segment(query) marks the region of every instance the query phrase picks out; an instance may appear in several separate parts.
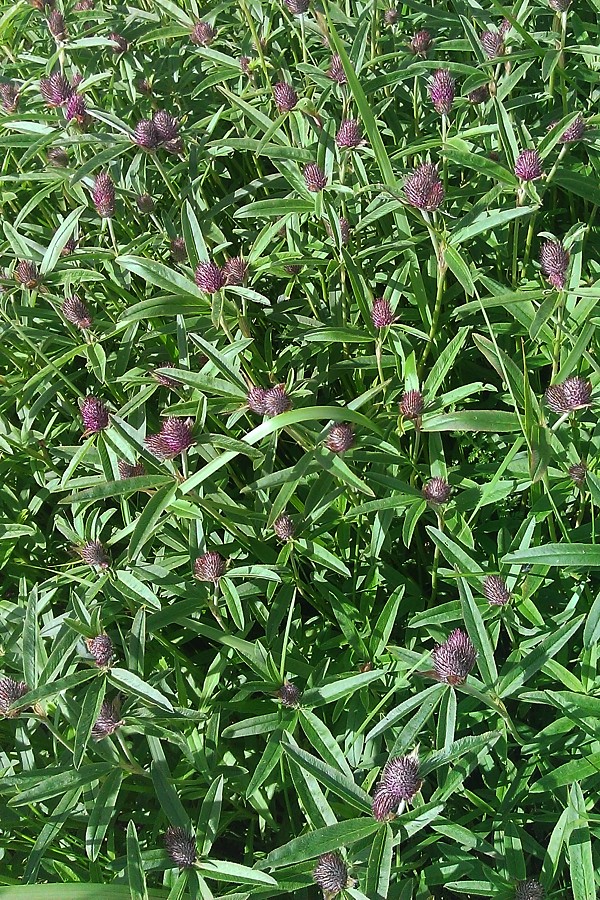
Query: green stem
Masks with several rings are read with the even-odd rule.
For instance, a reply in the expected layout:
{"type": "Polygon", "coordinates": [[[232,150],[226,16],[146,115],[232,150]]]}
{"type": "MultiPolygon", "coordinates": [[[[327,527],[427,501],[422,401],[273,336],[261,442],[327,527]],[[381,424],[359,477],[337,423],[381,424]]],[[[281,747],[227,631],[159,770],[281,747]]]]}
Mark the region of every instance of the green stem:
{"type": "Polygon", "coordinates": [[[436,298],[428,339],[418,366],[419,379],[421,380],[425,365],[434,342],[437,335],[438,328],[442,305],[446,274],[446,265],[442,262],[438,255],[438,274],[436,298]]]}
{"type": "Polygon", "coordinates": [[[561,291],[559,296],[556,327],[555,331],[553,349],[553,357],[551,383],[553,383],[560,368],[560,358],[562,338],[564,315],[565,294],[561,291]]]}

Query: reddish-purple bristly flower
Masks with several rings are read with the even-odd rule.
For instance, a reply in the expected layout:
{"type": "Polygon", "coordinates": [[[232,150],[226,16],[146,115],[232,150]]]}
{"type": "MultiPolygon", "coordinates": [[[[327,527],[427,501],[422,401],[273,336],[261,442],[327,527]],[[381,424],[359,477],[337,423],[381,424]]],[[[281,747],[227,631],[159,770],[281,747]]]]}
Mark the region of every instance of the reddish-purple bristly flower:
{"type": "Polygon", "coordinates": [[[545,240],[541,247],[540,254],[540,264],[542,272],[556,289],[561,290],[565,287],[566,281],[566,275],[570,259],[569,254],[560,241],[545,240]]]}
{"type": "Polygon", "coordinates": [[[144,214],[149,214],[153,212],[155,208],[155,204],[154,200],[151,195],[147,193],[144,193],[136,196],[136,204],[139,211],[144,214]]]}
{"type": "Polygon", "coordinates": [[[91,735],[95,741],[99,741],[112,734],[123,724],[116,707],[111,701],[105,700],[102,704],[99,714],[92,728],[91,735]]]}
{"type": "Polygon", "coordinates": [[[112,52],[116,55],[126,53],[129,47],[129,43],[125,37],[115,32],[109,34],[109,39],[113,44],[112,52]]]}
{"type": "Polygon", "coordinates": [[[468,93],[468,100],[474,105],[479,105],[485,103],[490,97],[490,93],[488,85],[484,84],[468,93]]]}
{"type": "Polygon", "coordinates": [[[413,54],[425,58],[432,44],[432,38],[430,32],[424,29],[422,29],[414,34],[409,44],[409,49],[413,54]]]}
{"type": "Polygon", "coordinates": [[[188,257],[187,249],[185,241],[183,237],[176,237],[171,240],[169,246],[172,260],[176,263],[180,263],[186,261],[188,257]]]}
{"type": "Polygon", "coordinates": [[[373,816],[379,821],[385,821],[394,817],[405,804],[410,803],[422,786],[418,754],[414,752],[407,756],[391,758],[385,766],[374,793],[372,805],[373,816]]]}
{"type": "Polygon", "coordinates": [[[231,286],[243,286],[246,281],[248,270],[248,265],[243,258],[238,256],[230,258],[226,262],[222,268],[222,272],[226,285],[231,286]]]}
{"type": "Polygon", "coordinates": [[[279,688],[277,692],[277,697],[283,705],[288,708],[294,708],[298,706],[301,696],[301,692],[295,684],[286,680],[279,688]]]}
{"type": "Polygon", "coordinates": [[[455,81],[449,70],[445,69],[438,69],[434,74],[429,86],[429,95],[435,109],[440,115],[448,115],[451,109],[455,96],[455,81]]]}
{"type": "Polygon", "coordinates": [[[65,243],[61,251],[61,256],[68,256],[73,254],[77,248],[78,244],[74,237],[70,237],[65,243]]]}
{"type": "Polygon", "coordinates": [[[222,288],[226,282],[221,268],[215,263],[211,261],[202,261],[197,267],[195,273],[195,281],[197,286],[206,293],[213,294],[222,288]]]}
{"type": "Polygon", "coordinates": [[[143,119],[136,125],[132,135],[132,140],[139,148],[150,150],[154,150],[160,144],[160,139],[154,124],[151,120],[143,119]]]}
{"type": "Polygon", "coordinates": [[[297,264],[290,264],[284,266],[284,270],[290,275],[295,276],[299,274],[302,270],[302,266],[297,264]]]}
{"type": "Polygon", "coordinates": [[[115,215],[116,201],[116,197],[115,186],[112,178],[108,172],[101,172],[97,175],[92,192],[92,200],[95,208],[98,214],[101,218],[111,218],[115,215]]]}
{"type": "Polygon", "coordinates": [[[216,31],[210,23],[203,21],[199,21],[194,26],[190,35],[191,42],[199,46],[209,46],[214,40],[216,36],[216,31]]]}
{"type": "Polygon", "coordinates": [[[347,84],[347,79],[341,58],[339,54],[335,53],[331,57],[329,67],[326,74],[332,80],[341,85],[347,84]]]}
{"type": "Polygon", "coordinates": [[[334,453],[340,454],[345,452],[353,446],[355,438],[354,434],[354,430],[351,425],[344,423],[338,423],[331,428],[326,439],[325,446],[334,453]]]}
{"type": "Polygon", "coordinates": [[[152,120],[152,124],[160,142],[168,143],[177,139],[179,131],[179,124],[177,119],[168,112],[164,110],[158,110],[153,113],[152,120]]]}
{"type": "Polygon", "coordinates": [[[89,329],[92,323],[92,318],[86,305],[77,295],[73,295],[65,300],[62,306],[62,313],[67,320],[82,330],[89,329]]]}
{"type": "Polygon", "coordinates": [[[265,406],[265,398],[268,391],[258,386],[252,386],[247,393],[247,404],[250,410],[260,415],[264,415],[266,411],[265,406]]]}
{"type": "Polygon", "coordinates": [[[148,435],[145,440],[145,444],[150,452],[159,459],[171,459],[181,454],[195,443],[192,431],[192,420],[175,417],[169,417],[164,421],[160,430],[157,434],[148,435]]]}
{"type": "Polygon", "coordinates": [[[372,321],[375,328],[380,329],[389,326],[396,320],[391,307],[389,301],[383,298],[378,298],[373,301],[371,312],[372,321]]]}
{"type": "Polygon", "coordinates": [[[544,900],[545,894],[544,887],[535,879],[531,878],[519,882],[516,887],[515,892],[515,900],[544,900]]]}
{"type": "Polygon", "coordinates": [[[489,575],[484,579],[482,587],[483,593],[489,604],[503,606],[509,602],[511,595],[503,578],[495,575],[489,575]]]}
{"type": "Polygon", "coordinates": [[[363,142],[360,124],[357,120],[349,119],[342,122],[335,139],[338,147],[343,148],[350,149],[358,147],[363,142]]]}
{"type": "Polygon", "coordinates": [[[57,147],[50,147],[46,152],[46,154],[49,164],[59,167],[66,167],[70,161],[67,152],[63,148],[57,147]]]}
{"type": "Polygon", "coordinates": [[[48,106],[55,108],[59,107],[66,103],[73,93],[73,88],[69,81],[59,72],[55,72],[47,78],[40,79],[40,92],[44,100],[48,106]]]}
{"type": "Polygon", "coordinates": [[[110,638],[107,634],[103,633],[86,640],[86,644],[88,651],[93,658],[98,667],[108,667],[113,655],[113,645],[110,638]]]}
{"type": "Polygon", "coordinates": [[[585,483],[587,475],[587,465],[582,459],[579,462],[574,464],[569,468],[568,472],[573,482],[580,487],[585,483]]]}
{"type": "Polygon", "coordinates": [[[264,396],[264,414],[268,416],[275,416],[288,411],[292,408],[292,401],[287,393],[283,384],[278,384],[267,390],[264,396]]]}
{"type": "Polygon", "coordinates": [[[589,407],[591,405],[592,387],[590,382],[578,376],[571,376],[561,383],[549,386],[545,393],[545,399],[549,408],[558,414],[562,414],[589,407]]]}
{"type": "Polygon", "coordinates": [[[29,692],[29,686],[24,682],[17,682],[8,676],[0,677],[0,715],[9,718],[13,718],[19,715],[19,707],[12,708],[13,704],[17,704],[22,697],[29,692]]]}
{"type": "Polygon", "coordinates": [[[54,9],[50,11],[47,19],[48,29],[54,38],[58,41],[64,41],[67,37],[65,21],[63,14],[58,10],[54,9]]]}
{"type": "Polygon", "coordinates": [[[109,556],[101,542],[97,540],[91,540],[75,549],[83,561],[92,567],[96,567],[104,570],[109,568],[110,562],[109,556]]]}
{"type": "Polygon", "coordinates": [[[15,268],[15,278],[20,284],[29,289],[35,288],[40,282],[40,277],[38,267],[33,261],[27,260],[20,260],[15,268]]]}
{"type": "Polygon", "coordinates": [[[410,390],[404,393],[399,403],[399,410],[401,415],[405,418],[412,420],[420,419],[424,410],[424,400],[420,390],[410,390]]]}
{"type": "Polygon", "coordinates": [[[157,368],[152,373],[157,382],[164,387],[171,388],[177,387],[179,383],[168,376],[159,372],[158,369],[165,369],[176,368],[175,364],[170,361],[164,361],[159,364],[157,368]]]}
{"type": "MultiPolygon", "coordinates": [[[[350,225],[348,221],[345,217],[340,217],[338,220],[339,231],[342,245],[347,245],[350,238],[350,225]]],[[[325,219],[325,228],[329,237],[333,238],[335,235],[329,221],[325,219]]]]}
{"type": "Polygon", "coordinates": [[[580,114],[571,125],[564,131],[559,140],[560,143],[571,143],[582,139],[585,133],[586,127],[585,121],[580,114]]]}
{"type": "Polygon", "coordinates": [[[197,852],[196,841],[194,836],[181,827],[177,827],[169,826],[164,837],[164,842],[166,850],[172,862],[180,869],[187,869],[193,867],[197,859],[197,852]]]}
{"type": "Polygon", "coordinates": [[[145,476],[145,469],[143,463],[138,463],[132,464],[125,460],[119,460],[117,465],[120,479],[124,480],[130,478],[145,476]]]}
{"type": "Polygon", "coordinates": [[[85,124],[88,118],[86,101],[82,95],[75,93],[68,99],[65,110],[65,119],[68,121],[75,120],[80,126],[85,124]]]}
{"type": "Polygon", "coordinates": [[[520,180],[528,182],[539,179],[543,173],[543,165],[542,160],[537,150],[533,149],[526,149],[521,152],[517,158],[514,169],[515,174],[520,180]]]}
{"type": "Polygon", "coordinates": [[[74,7],[74,11],[91,11],[94,7],[94,0],[78,0],[74,7]]]}
{"type": "Polygon", "coordinates": [[[246,56],[239,56],[238,61],[241,70],[246,76],[250,76],[250,65],[251,59],[246,56]]]}
{"type": "Polygon", "coordinates": [[[298,96],[294,88],[289,84],[285,82],[279,82],[273,86],[273,92],[275,103],[279,112],[288,112],[295,108],[298,102],[298,96]]]}
{"type": "Polygon", "coordinates": [[[309,0],[284,0],[284,4],[290,13],[295,16],[299,16],[304,14],[308,11],[309,7],[309,0]]]}
{"type": "Polygon", "coordinates": [[[290,516],[284,513],[279,516],[273,523],[273,529],[277,537],[281,541],[288,541],[292,540],[295,534],[295,528],[294,523],[290,516]]]}
{"type": "Polygon", "coordinates": [[[504,53],[504,49],[503,34],[497,31],[485,30],[480,35],[480,42],[485,53],[491,59],[495,57],[500,56],[504,53]]]}
{"type": "Polygon", "coordinates": [[[316,163],[307,163],[303,169],[303,175],[306,186],[310,192],[317,193],[323,190],[327,184],[327,179],[322,169],[316,163]]]}
{"type": "Polygon", "coordinates": [[[315,868],[312,875],[314,881],[321,889],[327,900],[332,900],[342,891],[347,887],[349,880],[348,873],[348,869],[341,855],[336,852],[328,852],[323,854],[319,857],[315,868]]]}
{"type": "Polygon", "coordinates": [[[91,395],[87,395],[81,402],[81,415],[84,428],[84,437],[98,432],[108,427],[109,423],[109,412],[103,401],[91,395]]]}
{"type": "Polygon", "coordinates": [[[444,199],[444,187],[438,173],[437,167],[429,163],[423,163],[406,178],[403,190],[408,203],[414,207],[423,211],[431,212],[439,208],[444,199]]]}
{"type": "Polygon", "coordinates": [[[435,476],[426,483],[422,489],[422,493],[425,500],[433,504],[443,504],[447,502],[451,494],[451,488],[449,484],[443,477],[435,476]]]}
{"type": "Polygon", "coordinates": [[[195,560],[194,567],[194,577],[200,581],[217,583],[221,577],[225,574],[226,564],[225,560],[217,551],[208,551],[195,560]]]}
{"type": "Polygon", "coordinates": [[[20,94],[17,86],[11,82],[5,82],[0,85],[0,97],[3,109],[10,113],[15,112],[18,106],[20,94]]]}
{"type": "Polygon", "coordinates": [[[498,27],[499,32],[503,37],[506,36],[512,27],[511,23],[508,19],[504,18],[498,27]]]}
{"type": "Polygon", "coordinates": [[[398,10],[394,7],[387,9],[384,13],[384,24],[391,27],[397,23],[399,16],[398,10]]]}
{"type": "Polygon", "coordinates": [[[468,635],[462,629],[455,629],[449,636],[445,642],[436,645],[433,651],[433,661],[435,674],[438,680],[453,685],[463,684],[475,664],[477,657],[477,652],[468,635]]]}

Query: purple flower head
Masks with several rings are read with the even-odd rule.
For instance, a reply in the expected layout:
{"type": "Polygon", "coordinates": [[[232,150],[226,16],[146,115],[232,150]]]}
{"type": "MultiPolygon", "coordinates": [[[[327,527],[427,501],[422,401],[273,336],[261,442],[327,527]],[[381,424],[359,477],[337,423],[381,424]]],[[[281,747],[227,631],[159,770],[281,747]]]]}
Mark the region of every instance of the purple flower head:
{"type": "Polygon", "coordinates": [[[503,55],[504,49],[503,34],[497,31],[486,30],[481,33],[480,40],[482,47],[487,56],[491,59],[495,57],[503,55]]]}
{"type": "Polygon", "coordinates": [[[160,142],[165,142],[173,140],[178,137],[179,127],[178,120],[165,110],[157,110],[152,117],[152,124],[160,142]]]}
{"type": "Polygon", "coordinates": [[[418,209],[429,212],[434,211],[439,208],[444,199],[444,187],[438,173],[437,167],[429,163],[424,163],[407,177],[404,184],[404,194],[409,204],[418,209]]]}
{"type": "Polygon", "coordinates": [[[203,21],[199,21],[194,26],[190,35],[191,42],[199,46],[209,46],[214,40],[216,36],[216,31],[210,23],[203,21]]]}
{"type": "Polygon", "coordinates": [[[74,11],[91,11],[94,7],[94,0],[78,0],[74,7],[74,11]]]}
{"type": "Polygon", "coordinates": [[[192,431],[192,420],[175,417],[169,417],[164,421],[160,430],[157,434],[148,435],[144,441],[150,453],[160,459],[172,459],[185,451],[195,443],[192,431]]]}
{"type": "Polygon", "coordinates": [[[274,99],[279,113],[288,112],[295,108],[298,102],[298,95],[292,86],[285,82],[280,82],[274,85],[273,91],[274,99]]]}
{"type": "Polygon", "coordinates": [[[561,290],[565,287],[566,281],[566,275],[570,259],[570,256],[568,252],[559,241],[546,240],[542,245],[540,252],[540,264],[542,272],[556,289],[561,290]]]}
{"type": "Polygon", "coordinates": [[[247,393],[247,404],[250,410],[260,415],[264,415],[266,411],[265,406],[265,399],[267,392],[267,390],[257,386],[252,386],[247,393]]]}
{"type": "Polygon", "coordinates": [[[290,516],[286,514],[282,514],[273,522],[273,529],[278,539],[286,542],[293,539],[295,532],[295,528],[294,523],[290,516]]]}
{"type": "Polygon", "coordinates": [[[435,674],[438,680],[453,685],[463,684],[475,664],[477,657],[477,652],[468,635],[460,629],[456,629],[449,636],[445,642],[436,645],[433,651],[433,661],[435,674]]]}
{"type": "Polygon", "coordinates": [[[374,793],[372,804],[372,814],[375,819],[380,822],[388,821],[394,818],[398,812],[400,805],[402,801],[398,801],[394,793],[387,787],[382,785],[377,787],[374,793]]]}
{"type": "Polygon", "coordinates": [[[323,190],[327,184],[327,179],[322,169],[316,163],[307,163],[303,169],[303,175],[306,186],[310,192],[317,193],[323,190]]]}
{"type": "Polygon", "coordinates": [[[498,27],[499,32],[503,37],[506,36],[512,27],[511,23],[508,19],[504,18],[498,27]]]}
{"type": "Polygon", "coordinates": [[[286,680],[279,688],[277,692],[277,697],[283,705],[288,708],[296,708],[299,704],[301,696],[301,692],[295,684],[286,680]]]}
{"type": "Polygon", "coordinates": [[[384,24],[388,26],[392,26],[396,24],[398,20],[399,16],[398,10],[392,7],[387,9],[384,13],[384,24]]]}
{"type": "Polygon", "coordinates": [[[248,265],[241,256],[233,257],[226,261],[222,269],[222,273],[224,277],[226,286],[241,286],[245,284],[248,271],[248,265]]]}
{"type": "Polygon", "coordinates": [[[590,382],[578,376],[571,376],[561,383],[548,387],[545,393],[546,403],[551,410],[559,414],[563,414],[591,406],[592,386],[590,382]]]}
{"type": "Polygon", "coordinates": [[[566,12],[566,11],[570,5],[571,0],[548,0],[550,6],[555,12],[560,13],[566,12]]]}
{"type": "Polygon", "coordinates": [[[221,268],[215,263],[211,261],[202,261],[197,267],[195,273],[195,281],[197,286],[206,293],[213,294],[222,288],[226,282],[221,268]]]}
{"type": "Polygon", "coordinates": [[[482,588],[483,593],[489,604],[503,606],[509,602],[511,595],[503,578],[495,575],[489,575],[484,579],[482,588]]]}
{"type": "Polygon", "coordinates": [[[57,147],[51,147],[47,150],[46,154],[49,164],[58,167],[66,167],[70,161],[67,152],[63,148],[57,147]]]}
{"type": "Polygon", "coordinates": [[[473,105],[479,105],[485,103],[490,97],[489,85],[485,84],[469,92],[468,99],[473,105]]]}
{"type": "Polygon", "coordinates": [[[292,408],[292,401],[287,393],[283,384],[278,384],[266,391],[264,397],[264,414],[268,416],[275,416],[288,411],[292,408]]]}
{"type": "Polygon", "coordinates": [[[132,139],[135,144],[142,149],[153,150],[159,145],[160,139],[154,124],[151,120],[144,119],[137,123],[133,132],[132,139]]]}
{"type": "Polygon", "coordinates": [[[582,139],[585,133],[586,127],[585,121],[580,114],[575,120],[563,133],[560,138],[560,143],[571,143],[582,139]]]}
{"type": "Polygon", "coordinates": [[[404,393],[399,403],[399,410],[401,415],[405,418],[411,420],[415,420],[420,419],[424,410],[424,400],[420,390],[410,390],[404,393]]]}
{"type": "Polygon", "coordinates": [[[323,892],[324,896],[331,900],[347,887],[349,879],[348,874],[348,869],[341,855],[336,852],[327,852],[319,857],[315,868],[313,871],[313,879],[323,892]]]}
{"type": "Polygon", "coordinates": [[[155,208],[155,204],[154,200],[151,195],[147,193],[144,193],[136,196],[136,204],[139,211],[144,214],[148,214],[153,212],[155,208]]]}
{"type": "Polygon", "coordinates": [[[166,141],[163,145],[165,150],[169,153],[175,155],[181,155],[184,149],[184,145],[183,141],[181,137],[179,137],[166,141]]]}
{"type": "Polygon", "coordinates": [[[47,105],[53,108],[59,107],[66,103],[73,93],[73,88],[69,81],[59,72],[55,72],[47,78],[40,79],[40,92],[47,105]]]}
{"type": "MultiPolygon", "coordinates": [[[[342,245],[347,245],[350,238],[350,225],[348,221],[345,217],[340,217],[338,222],[341,240],[342,245]]],[[[329,237],[334,238],[334,232],[328,220],[325,220],[325,228],[329,237]]]]}
{"type": "Polygon", "coordinates": [[[582,459],[579,462],[574,464],[569,468],[568,472],[573,482],[580,487],[585,483],[587,475],[587,465],[582,459]]]}
{"type": "Polygon", "coordinates": [[[394,817],[405,804],[410,803],[422,786],[418,754],[414,752],[407,756],[391,758],[385,766],[375,790],[372,805],[372,810],[374,818],[379,821],[386,821],[394,817]]]}
{"type": "Polygon", "coordinates": [[[194,577],[200,581],[217,583],[221,577],[225,574],[226,564],[225,560],[217,551],[208,551],[196,559],[194,565],[194,577]]]}
{"type": "Polygon", "coordinates": [[[83,545],[75,549],[83,561],[92,567],[104,570],[109,568],[110,564],[110,559],[104,547],[100,541],[95,540],[87,542],[83,545]]]}
{"type": "Polygon", "coordinates": [[[451,487],[443,477],[435,476],[426,483],[422,490],[423,497],[427,502],[438,505],[446,503],[449,499],[451,494],[451,487]]]}
{"type": "Polygon", "coordinates": [[[430,32],[424,29],[422,29],[414,34],[408,46],[410,51],[415,55],[423,57],[426,57],[429,50],[432,44],[432,38],[430,32]]]}
{"type": "Polygon", "coordinates": [[[107,408],[103,401],[91,395],[87,395],[82,401],[80,411],[84,429],[84,437],[85,437],[103,430],[109,426],[109,413],[107,408]]]}
{"type": "Polygon", "coordinates": [[[338,423],[331,428],[326,439],[325,446],[332,452],[340,454],[345,452],[353,446],[355,440],[353,427],[345,423],[338,423]]]}
{"type": "Polygon", "coordinates": [[[17,86],[11,82],[5,82],[0,84],[0,97],[3,109],[10,113],[15,112],[18,106],[20,95],[17,86]]]}
{"type": "Polygon", "coordinates": [[[357,120],[349,119],[342,122],[335,139],[338,147],[350,149],[358,147],[363,142],[360,124],[357,120]]]}
{"type": "Polygon", "coordinates": [[[526,149],[521,152],[517,158],[514,169],[515,174],[521,181],[531,181],[539,179],[543,173],[543,165],[542,160],[537,150],[533,149],[526,149]]]}
{"type": "Polygon", "coordinates": [[[58,41],[64,41],[67,36],[65,21],[63,14],[58,10],[54,9],[50,11],[47,21],[48,28],[53,37],[58,41]]]}
{"type": "Polygon", "coordinates": [[[88,651],[93,658],[98,667],[106,667],[109,665],[113,655],[113,644],[108,634],[102,633],[93,638],[86,639],[86,644],[88,651]]]}
{"type": "Polygon", "coordinates": [[[119,460],[117,465],[120,479],[124,480],[130,478],[139,477],[145,475],[145,469],[143,463],[138,463],[132,464],[125,460],[119,460]]]}
{"type": "Polygon", "coordinates": [[[61,251],[61,256],[68,256],[73,254],[77,248],[78,245],[76,239],[72,237],[66,241],[61,251]]]}
{"type": "Polygon", "coordinates": [[[87,106],[84,97],[80,94],[75,93],[68,99],[65,110],[65,119],[68,121],[74,120],[80,125],[84,125],[88,117],[87,114],[87,106]]]}
{"type": "Polygon", "coordinates": [[[515,894],[515,900],[544,900],[545,892],[543,886],[535,879],[528,879],[519,882],[516,887],[515,894]]]}
{"type": "Polygon", "coordinates": [[[194,836],[181,827],[177,827],[169,826],[164,837],[165,848],[172,862],[180,869],[185,869],[193,867],[197,859],[197,852],[196,841],[194,836]]]}
{"type": "Polygon", "coordinates": [[[326,74],[332,80],[341,85],[347,84],[347,79],[341,58],[336,52],[331,57],[329,67],[326,74]]]}
{"type": "Polygon", "coordinates": [[[429,95],[435,109],[440,115],[448,115],[451,109],[455,96],[455,81],[449,70],[445,69],[438,69],[434,74],[429,86],[429,95]]]}
{"type": "Polygon", "coordinates": [[[62,306],[62,313],[67,320],[82,330],[89,329],[92,323],[92,319],[88,309],[84,302],[75,294],[70,297],[66,298],[62,306]]]}
{"type": "Polygon", "coordinates": [[[295,16],[299,16],[304,14],[308,11],[309,7],[309,0],[284,0],[284,4],[290,13],[295,16]]]}
{"type": "Polygon", "coordinates": [[[37,266],[33,261],[27,260],[20,260],[15,268],[15,276],[17,281],[25,287],[29,289],[35,288],[40,282],[40,274],[37,266]]]}
{"type": "Polygon", "coordinates": [[[123,724],[116,707],[111,701],[105,700],[102,704],[99,715],[92,729],[91,734],[94,740],[99,741],[112,734],[123,724]]]}
{"type": "Polygon", "coordinates": [[[378,298],[373,301],[371,312],[371,316],[373,324],[376,329],[380,329],[389,326],[395,321],[395,317],[391,308],[389,301],[383,298],[378,298]]]}
{"type": "Polygon", "coordinates": [[[113,54],[118,55],[127,52],[129,47],[129,43],[125,37],[120,34],[116,32],[109,33],[109,39],[114,45],[112,49],[113,54]]]}
{"type": "Polygon", "coordinates": [[[96,178],[94,186],[92,190],[92,200],[95,208],[98,214],[101,218],[111,218],[115,215],[116,201],[116,197],[115,186],[112,178],[108,172],[100,172],[96,178]]]}
{"type": "Polygon", "coordinates": [[[290,275],[295,276],[299,274],[302,270],[302,266],[297,264],[290,264],[284,266],[284,270],[290,275]]]}
{"type": "Polygon", "coordinates": [[[29,686],[24,682],[17,682],[8,676],[0,677],[0,715],[8,718],[12,718],[18,716],[19,712],[18,708],[11,709],[12,705],[17,703],[23,696],[29,692],[29,686]]]}
{"type": "Polygon", "coordinates": [[[186,261],[188,257],[187,249],[185,241],[183,237],[176,237],[171,240],[169,246],[172,260],[176,263],[180,263],[186,261]]]}
{"type": "Polygon", "coordinates": [[[238,59],[241,71],[247,76],[250,76],[250,65],[251,59],[246,56],[240,56],[238,59]]]}

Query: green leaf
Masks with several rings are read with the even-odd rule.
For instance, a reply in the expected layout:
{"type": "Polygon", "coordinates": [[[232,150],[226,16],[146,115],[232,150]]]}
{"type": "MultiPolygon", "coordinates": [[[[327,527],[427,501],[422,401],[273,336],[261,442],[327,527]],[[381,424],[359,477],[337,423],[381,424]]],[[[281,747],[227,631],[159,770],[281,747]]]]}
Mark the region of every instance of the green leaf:
{"type": "Polygon", "coordinates": [[[498,674],[495,662],[493,648],[477,605],[474,600],[469,583],[463,578],[458,579],[464,621],[469,635],[478,652],[477,664],[483,679],[489,689],[495,684],[498,678],[498,674]]]}
{"type": "Polygon", "coordinates": [[[157,525],[160,518],[165,510],[173,500],[178,488],[178,484],[169,484],[155,493],[147,503],[137,522],[131,538],[128,550],[129,559],[135,560],[142,550],[144,546],[151,537],[157,525]]]}
{"type": "Polygon", "coordinates": [[[259,885],[277,885],[276,881],[270,874],[235,863],[226,861],[211,859],[197,862],[195,867],[204,877],[222,882],[230,882],[242,884],[259,885]]]}
{"type": "Polygon", "coordinates": [[[594,568],[600,566],[600,545],[577,543],[552,543],[519,550],[506,554],[501,561],[506,564],[538,564],[548,566],[558,566],[562,568],[570,567],[584,569],[594,568]]]}
{"type": "Polygon", "coordinates": [[[109,681],[116,687],[128,694],[134,694],[150,704],[158,706],[169,711],[173,711],[173,706],[170,700],[159,691],[145,682],[137,675],[124,669],[116,667],[110,670],[108,674],[109,681]]]}
{"type": "Polygon", "coordinates": [[[465,411],[432,413],[423,417],[422,428],[424,432],[460,431],[469,432],[493,432],[498,433],[519,431],[521,427],[518,419],[515,413],[499,410],[463,410],[465,411]]]}
{"type": "Polygon", "coordinates": [[[106,779],[102,784],[93,804],[87,824],[86,835],[86,851],[89,859],[93,861],[97,859],[104,838],[113,818],[116,814],[116,804],[123,778],[123,771],[118,769],[109,773],[106,779]]]}
{"type": "Polygon", "coordinates": [[[302,704],[311,707],[316,707],[333,702],[353,694],[358,690],[373,681],[380,679],[387,673],[383,670],[373,670],[344,678],[307,690],[302,697],[302,704]]]}
{"type": "Polygon", "coordinates": [[[363,887],[366,894],[372,900],[385,900],[389,895],[393,849],[394,844],[392,827],[387,824],[375,834],[369,858],[366,877],[363,887]]]}
{"type": "Polygon", "coordinates": [[[446,263],[462,286],[466,293],[470,296],[475,293],[475,288],[473,279],[470,268],[468,264],[456,248],[450,245],[446,245],[443,250],[444,258],[446,263]]]}
{"type": "Polygon", "coordinates": [[[33,787],[19,793],[8,802],[8,806],[15,807],[41,802],[62,794],[79,786],[87,786],[100,779],[111,771],[113,767],[111,763],[98,763],[85,766],[78,770],[70,770],[54,775],[46,776],[43,772],[39,773],[39,783],[33,787]]]}
{"type": "Polygon", "coordinates": [[[85,209],[85,206],[80,206],[71,212],[61,223],[54,235],[48,247],[40,265],[40,274],[44,275],[52,272],[61,254],[61,252],[74,231],[78,221],[85,209]]]}
{"type": "Polygon", "coordinates": [[[497,689],[498,696],[502,698],[513,694],[550,660],[559,652],[581,625],[585,617],[582,615],[564,624],[557,629],[550,632],[539,645],[520,662],[510,667],[508,672],[500,678],[497,689]]]}
{"type": "Polygon", "coordinates": [[[130,820],[127,827],[126,839],[127,859],[127,877],[131,895],[131,900],[148,900],[148,895],[142,857],[140,849],[136,830],[134,822],[130,820]]]}
{"type": "Polygon", "coordinates": [[[364,812],[371,812],[371,799],[368,794],[345,775],[290,742],[289,735],[283,744],[283,749],[287,755],[316,778],[318,782],[326,787],[355,807],[364,812]]]}
{"type": "Polygon", "coordinates": [[[76,769],[80,768],[91,734],[92,728],[97,719],[105,694],[106,682],[104,677],[97,677],[87,690],[83,702],[76,729],[74,743],[73,764],[76,769]]]}
{"type": "Polygon", "coordinates": [[[177,295],[182,295],[194,298],[198,304],[198,312],[207,313],[211,307],[206,295],[193,282],[161,263],[145,258],[125,255],[117,258],[116,263],[126,270],[138,275],[151,284],[177,295]]]}
{"type": "Polygon", "coordinates": [[[570,871],[573,900],[594,900],[597,896],[595,878],[595,872],[588,815],[585,800],[580,786],[577,782],[572,785],[569,795],[569,802],[573,809],[575,824],[568,840],[569,867],[570,871]]]}
{"type": "Polygon", "coordinates": [[[349,846],[377,831],[381,826],[374,819],[366,819],[361,817],[344,821],[303,835],[270,852],[266,858],[265,865],[271,868],[278,868],[306,861],[329,851],[336,851],[343,846],[349,846]]]}

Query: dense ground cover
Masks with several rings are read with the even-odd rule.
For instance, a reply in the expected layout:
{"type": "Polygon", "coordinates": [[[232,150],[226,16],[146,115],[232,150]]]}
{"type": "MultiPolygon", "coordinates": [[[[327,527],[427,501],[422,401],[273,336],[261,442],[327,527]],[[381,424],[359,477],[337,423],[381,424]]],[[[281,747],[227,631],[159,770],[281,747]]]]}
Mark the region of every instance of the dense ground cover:
{"type": "Polygon", "coordinates": [[[0,114],[2,213],[0,323],[0,774],[0,899],[39,896],[29,885],[61,882],[56,897],[320,897],[417,900],[458,896],[594,900],[600,881],[597,833],[600,602],[595,517],[600,498],[597,415],[598,185],[598,0],[407,4],[395,9],[356,0],[216,3],[211,9],[161,0],[120,6],[89,0],[63,6],[21,1],[2,4],[0,114]]]}

